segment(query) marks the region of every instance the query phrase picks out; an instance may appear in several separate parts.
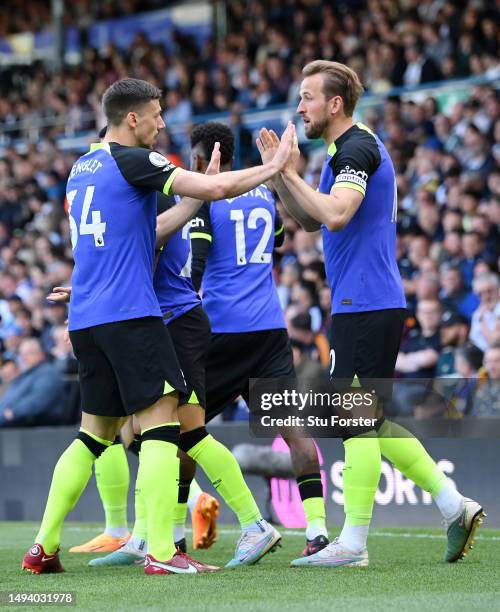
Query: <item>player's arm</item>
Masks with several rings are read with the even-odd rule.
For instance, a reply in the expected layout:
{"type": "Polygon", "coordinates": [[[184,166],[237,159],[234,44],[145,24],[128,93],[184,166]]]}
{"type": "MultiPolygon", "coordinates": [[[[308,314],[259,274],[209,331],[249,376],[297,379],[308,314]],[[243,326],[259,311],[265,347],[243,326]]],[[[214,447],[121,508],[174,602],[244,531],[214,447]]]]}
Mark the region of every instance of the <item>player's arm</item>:
{"type": "Polygon", "coordinates": [[[267,164],[237,171],[226,172],[211,176],[191,172],[175,166],[169,160],[159,153],[138,147],[128,147],[107,143],[110,151],[117,165],[125,180],[136,187],[159,191],[167,195],[175,194],[194,198],[204,201],[218,200],[236,196],[246,192],[269,179],[283,168],[291,152],[292,139],[295,134],[295,128],[290,122],[281,139],[280,144],[273,159],[267,164]]]}
{"type": "MultiPolygon", "coordinates": [[[[169,208],[157,216],[156,237],[156,248],[163,246],[173,234],[180,230],[184,225],[196,215],[204,201],[184,196],[179,203],[169,208]]],[[[210,162],[205,173],[207,175],[213,175],[218,174],[220,167],[220,143],[215,143],[210,162]]],[[[158,198],[168,198],[163,194],[158,194],[158,198]]]]}
{"type": "Polygon", "coordinates": [[[358,192],[347,188],[339,188],[330,194],[322,194],[313,190],[297,173],[291,173],[284,176],[285,183],[295,199],[304,211],[319,223],[324,225],[331,231],[340,231],[347,225],[360,206],[364,196],[358,192]]]}
{"type": "Polygon", "coordinates": [[[272,180],[273,185],[280,199],[288,213],[308,232],[313,232],[318,231],[321,227],[321,223],[306,212],[289,190],[282,177],[278,174],[272,180]]]}
{"type": "MultiPolygon", "coordinates": [[[[340,231],[347,225],[359,208],[366,193],[368,178],[376,171],[382,159],[375,138],[369,133],[364,131],[346,142],[338,153],[333,156],[330,162],[335,181],[329,194],[323,194],[315,191],[299,176],[293,163],[287,163],[282,173],[283,180],[290,191],[301,207],[311,216],[332,231],[340,231]]],[[[298,148],[296,145],[291,157],[296,159],[298,148]]]]}
{"type": "Polygon", "coordinates": [[[172,180],[168,187],[170,193],[198,198],[208,201],[215,201],[242,194],[269,180],[283,168],[290,154],[292,142],[296,130],[290,122],[281,139],[280,144],[272,160],[265,164],[242,170],[221,173],[215,176],[207,176],[180,169],[176,169],[172,180]]]}
{"type": "MultiPolygon", "coordinates": [[[[311,232],[316,231],[320,229],[320,223],[306,213],[292,195],[287,187],[280,174],[276,174],[273,178],[271,182],[281,201],[287,211],[306,231],[311,232]]],[[[259,137],[256,142],[263,163],[267,163],[274,155],[279,145],[279,139],[275,131],[264,128],[259,131],[259,137]]]]}
{"type": "Polygon", "coordinates": [[[206,263],[213,240],[210,213],[210,209],[211,203],[205,202],[199,211],[192,224],[190,233],[192,257],[191,268],[191,279],[196,290],[199,291],[201,285],[206,263]]]}

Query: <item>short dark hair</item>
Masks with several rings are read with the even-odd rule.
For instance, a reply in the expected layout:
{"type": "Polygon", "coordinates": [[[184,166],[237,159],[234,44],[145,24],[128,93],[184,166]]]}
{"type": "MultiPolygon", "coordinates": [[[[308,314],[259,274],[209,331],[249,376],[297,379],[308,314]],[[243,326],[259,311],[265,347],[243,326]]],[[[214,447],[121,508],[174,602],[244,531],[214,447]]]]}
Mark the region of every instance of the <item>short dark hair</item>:
{"type": "Polygon", "coordinates": [[[457,348],[454,355],[459,355],[476,371],[480,369],[482,365],[484,356],[482,351],[474,345],[469,343],[465,345],[457,348]]]}
{"type": "Polygon", "coordinates": [[[346,65],[341,63],[325,60],[316,60],[309,63],[303,68],[302,73],[304,77],[312,76],[316,74],[322,74],[324,78],[323,81],[323,92],[327,100],[337,95],[342,98],[344,106],[344,112],[346,116],[352,116],[357,102],[364,90],[359,77],[356,72],[346,65]]]}
{"type": "Polygon", "coordinates": [[[201,145],[204,154],[207,160],[210,159],[215,142],[220,142],[221,161],[221,165],[225,165],[233,160],[234,155],[235,141],[233,133],[228,126],[220,122],[209,122],[196,125],[192,131],[191,136],[191,147],[193,148],[199,144],[201,145]]]}
{"type": "Polygon", "coordinates": [[[119,125],[127,114],[148,102],[152,100],[159,100],[161,97],[161,90],[146,81],[132,78],[125,78],[114,83],[105,91],[102,101],[103,109],[109,124],[115,125],[119,125]]]}

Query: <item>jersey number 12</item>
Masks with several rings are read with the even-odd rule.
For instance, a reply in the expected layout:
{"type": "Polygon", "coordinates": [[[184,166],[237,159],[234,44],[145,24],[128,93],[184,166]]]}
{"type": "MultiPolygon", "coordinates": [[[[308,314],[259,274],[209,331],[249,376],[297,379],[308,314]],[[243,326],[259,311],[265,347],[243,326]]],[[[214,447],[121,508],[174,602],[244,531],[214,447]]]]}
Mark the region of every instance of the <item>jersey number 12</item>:
{"type": "MultiPolygon", "coordinates": [[[[272,257],[271,253],[266,253],[265,250],[271,236],[273,228],[273,219],[271,214],[267,209],[260,207],[252,209],[248,217],[247,225],[249,229],[253,230],[257,229],[257,219],[264,219],[264,230],[262,236],[249,259],[249,263],[265,264],[271,262],[272,257]]],[[[237,265],[247,265],[244,211],[240,209],[234,209],[230,211],[230,219],[235,222],[236,254],[237,265]]]]}
{"type": "Polygon", "coordinates": [[[73,204],[78,190],[72,190],[67,193],[67,197],[72,248],[75,249],[79,235],[94,235],[94,243],[96,247],[104,247],[104,234],[106,230],[106,222],[101,222],[101,212],[97,210],[93,210],[91,216],[92,220],[91,224],[87,222],[94,193],[95,186],[89,185],[86,189],[82,209],[79,228],[71,213],[73,204]]]}

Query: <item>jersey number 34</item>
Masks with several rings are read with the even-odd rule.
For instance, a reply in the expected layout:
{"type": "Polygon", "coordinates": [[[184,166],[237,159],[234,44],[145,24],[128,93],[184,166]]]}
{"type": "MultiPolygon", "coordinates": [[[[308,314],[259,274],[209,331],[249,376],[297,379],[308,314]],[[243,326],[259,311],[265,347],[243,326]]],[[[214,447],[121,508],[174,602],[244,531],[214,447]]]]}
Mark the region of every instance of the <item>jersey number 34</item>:
{"type": "Polygon", "coordinates": [[[67,193],[68,208],[72,247],[74,250],[77,244],[79,235],[94,235],[94,243],[96,247],[104,247],[104,234],[106,230],[106,222],[101,222],[101,212],[97,210],[93,210],[91,214],[92,223],[87,223],[95,188],[92,184],[86,187],[79,226],[71,213],[73,204],[79,190],[72,190],[67,193]]]}

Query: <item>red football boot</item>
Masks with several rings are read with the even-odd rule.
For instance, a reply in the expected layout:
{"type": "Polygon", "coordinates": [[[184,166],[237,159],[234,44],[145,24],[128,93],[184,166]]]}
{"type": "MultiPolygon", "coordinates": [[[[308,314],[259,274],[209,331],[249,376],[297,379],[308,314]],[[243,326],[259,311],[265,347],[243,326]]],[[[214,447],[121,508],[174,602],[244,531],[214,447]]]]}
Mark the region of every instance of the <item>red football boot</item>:
{"type": "Polygon", "coordinates": [[[46,554],[42,546],[35,543],[25,555],[22,564],[22,569],[34,574],[49,573],[60,573],[65,571],[60,562],[58,554],[59,552],[59,548],[54,554],[46,554]]]}
{"type": "Polygon", "coordinates": [[[145,574],[151,575],[170,574],[185,574],[210,573],[220,571],[220,567],[208,565],[200,562],[194,559],[185,553],[177,550],[173,557],[167,561],[159,561],[149,554],[146,555],[145,566],[145,574]]]}

